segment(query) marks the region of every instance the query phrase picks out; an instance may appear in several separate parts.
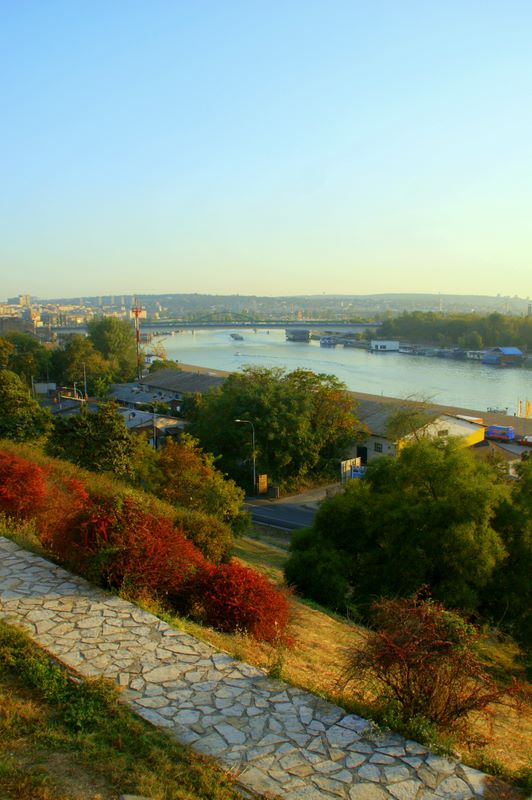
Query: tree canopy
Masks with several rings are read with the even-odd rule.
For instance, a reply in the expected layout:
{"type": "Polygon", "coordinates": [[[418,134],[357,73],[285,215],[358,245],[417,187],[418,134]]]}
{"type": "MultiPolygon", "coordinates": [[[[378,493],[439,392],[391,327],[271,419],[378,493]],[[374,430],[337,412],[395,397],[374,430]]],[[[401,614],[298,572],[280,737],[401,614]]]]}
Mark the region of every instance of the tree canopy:
{"type": "Polygon", "coordinates": [[[95,394],[96,382],[103,380],[110,384],[114,365],[97,350],[91,340],[83,336],[76,334],[68,338],[63,349],[53,351],[51,359],[51,372],[57,383],[71,385],[75,383],[82,388],[86,378],[89,395],[95,394]]]}
{"type": "Polygon", "coordinates": [[[120,477],[137,480],[145,466],[144,461],[150,458],[152,452],[144,438],[129,433],[122,418],[112,403],[104,403],[96,413],[84,409],[78,414],[54,419],[53,426],[46,447],[47,453],[55,457],[62,458],[87,469],[98,472],[111,472],[120,477]]]}
{"type": "Polygon", "coordinates": [[[88,336],[95,348],[105,359],[111,363],[114,376],[121,380],[130,380],[135,377],[137,364],[136,355],[136,347],[133,328],[125,321],[116,319],[112,317],[103,317],[105,318],[91,320],[88,324],[88,336]]]}
{"type": "Polygon", "coordinates": [[[0,372],[0,437],[21,441],[27,441],[37,439],[46,434],[51,424],[51,420],[49,412],[41,408],[37,402],[32,398],[26,385],[18,375],[11,371],[2,368],[0,372]]]}
{"type": "Polygon", "coordinates": [[[228,479],[216,468],[214,456],[199,449],[197,440],[187,434],[183,434],[178,443],[168,439],[158,454],[157,467],[153,474],[153,483],[151,488],[158,497],[176,505],[203,512],[213,516],[229,525],[234,533],[241,533],[249,526],[249,515],[240,509],[244,500],[244,491],[232,480],[228,479]]]}
{"type": "Polygon", "coordinates": [[[50,352],[34,337],[24,333],[13,332],[4,334],[2,348],[2,359],[7,369],[17,374],[30,387],[32,380],[47,380],[50,357],[50,352]]]}
{"type": "Polygon", "coordinates": [[[204,449],[220,456],[221,469],[240,482],[250,484],[252,459],[255,455],[257,472],[268,474],[270,481],[286,485],[327,471],[345,448],[356,440],[362,428],[354,415],[355,403],[341,382],[334,376],[315,373],[300,369],[289,373],[283,369],[271,369],[252,367],[241,373],[231,374],[221,387],[196,398],[191,411],[191,431],[204,449]],[[253,423],[255,434],[255,454],[251,425],[236,423],[237,418],[253,423]]]}
{"type": "Polygon", "coordinates": [[[457,345],[466,349],[478,349],[495,346],[525,346],[532,349],[532,317],[504,315],[496,312],[486,315],[474,313],[459,313],[445,314],[441,312],[404,312],[397,317],[384,321],[379,333],[385,338],[400,338],[411,342],[424,343],[432,342],[444,346],[457,345]]]}
{"type": "Polygon", "coordinates": [[[335,604],[339,607],[351,603],[364,613],[374,598],[381,596],[409,596],[426,583],[436,599],[455,607],[471,610],[479,607],[482,593],[505,554],[504,543],[494,525],[496,511],[509,490],[497,481],[497,473],[490,465],[477,461],[454,440],[420,440],[400,450],[399,456],[380,459],[369,465],[364,479],[350,482],[343,493],[324,502],[318,511],[312,528],[294,537],[291,557],[286,568],[286,578],[305,594],[320,593],[319,599],[323,602],[327,589],[327,574],[318,582],[321,558],[337,563],[337,572],[333,575],[335,604]]]}
{"type": "Polygon", "coordinates": [[[500,506],[494,523],[501,536],[506,552],[506,558],[498,563],[486,591],[482,610],[498,625],[513,635],[527,654],[529,664],[532,671],[532,476],[532,457],[517,465],[518,480],[513,484],[511,494],[500,506]]]}

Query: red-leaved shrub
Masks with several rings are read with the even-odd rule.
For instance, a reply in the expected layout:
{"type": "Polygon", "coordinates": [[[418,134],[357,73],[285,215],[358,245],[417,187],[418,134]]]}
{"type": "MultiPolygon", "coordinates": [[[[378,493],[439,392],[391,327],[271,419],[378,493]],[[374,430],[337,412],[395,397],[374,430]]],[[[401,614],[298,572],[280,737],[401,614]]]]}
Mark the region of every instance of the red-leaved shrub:
{"type": "Polygon", "coordinates": [[[55,545],[62,541],[66,545],[68,541],[67,531],[74,531],[82,519],[90,500],[90,496],[85,486],[80,480],[61,476],[56,476],[51,472],[48,477],[45,507],[34,514],[41,543],[44,547],[52,550],[64,563],[68,562],[68,553],[60,548],[56,549],[55,545]]]}
{"type": "Polygon", "coordinates": [[[205,564],[194,576],[189,589],[190,613],[205,623],[225,632],[240,630],[248,632],[258,640],[274,643],[287,641],[286,630],[289,617],[289,606],[286,592],[275,588],[263,575],[234,561],[220,565],[205,564]]]}
{"type": "Polygon", "coordinates": [[[195,572],[204,565],[204,558],[194,544],[186,539],[182,530],[175,528],[170,520],[143,512],[135,502],[127,497],[123,503],[118,523],[111,531],[103,551],[102,574],[110,585],[118,587],[125,584],[136,591],[138,588],[150,590],[159,595],[165,596],[175,605],[181,604],[179,599],[185,585],[195,572]]]}
{"type": "Polygon", "coordinates": [[[362,647],[358,646],[350,655],[346,673],[347,680],[352,681],[358,691],[363,691],[366,685],[376,688],[382,701],[398,710],[400,717],[405,720],[422,717],[444,727],[449,727],[472,711],[482,711],[491,703],[500,698],[502,693],[485,669],[477,651],[479,632],[458,614],[447,610],[439,603],[417,597],[396,600],[382,599],[372,605],[376,630],[370,633],[362,647]]]}
{"type": "Polygon", "coordinates": [[[202,555],[184,536],[182,530],[174,528],[170,520],[145,512],[132,497],[89,497],[79,512],[71,517],[69,524],[49,533],[46,543],[55,556],[89,577],[114,588],[126,587],[134,592],[148,590],[160,596],[165,596],[176,604],[185,583],[204,562],[202,555]]]}
{"type": "Polygon", "coordinates": [[[222,631],[245,631],[260,640],[278,644],[288,644],[287,627],[289,612],[287,592],[277,589],[261,574],[234,561],[219,566],[208,561],[194,542],[212,558],[218,560],[228,558],[230,539],[225,535],[227,526],[196,512],[179,512],[173,519],[148,510],[123,487],[110,485],[95,486],[87,479],[81,481],[55,462],[43,467],[6,451],[0,451],[0,510],[11,516],[34,519],[40,542],[59,562],[101,585],[127,590],[132,595],[150,594],[164,600],[175,610],[192,614],[198,619],[222,631]]]}
{"type": "Polygon", "coordinates": [[[26,519],[34,516],[43,507],[46,495],[46,470],[27,460],[4,451],[0,451],[0,510],[9,516],[21,519],[26,519]]]}

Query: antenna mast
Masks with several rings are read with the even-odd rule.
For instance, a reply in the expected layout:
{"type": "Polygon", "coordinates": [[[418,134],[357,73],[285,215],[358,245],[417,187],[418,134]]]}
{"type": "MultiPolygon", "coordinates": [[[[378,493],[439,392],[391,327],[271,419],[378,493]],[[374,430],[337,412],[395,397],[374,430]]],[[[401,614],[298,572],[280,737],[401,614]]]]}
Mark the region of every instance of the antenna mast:
{"type": "Polygon", "coordinates": [[[135,334],[136,344],[137,366],[137,377],[140,382],[142,375],[141,361],[140,344],[140,319],[139,319],[142,309],[139,305],[138,299],[135,295],[134,307],[133,305],[132,311],[135,321],[135,334]]]}

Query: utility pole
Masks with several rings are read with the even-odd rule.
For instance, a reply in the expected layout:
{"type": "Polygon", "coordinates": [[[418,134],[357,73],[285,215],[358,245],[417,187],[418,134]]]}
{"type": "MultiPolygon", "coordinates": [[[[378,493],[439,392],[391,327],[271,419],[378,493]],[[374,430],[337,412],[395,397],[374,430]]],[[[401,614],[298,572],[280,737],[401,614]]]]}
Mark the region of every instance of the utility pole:
{"type": "Polygon", "coordinates": [[[255,426],[251,420],[243,419],[235,419],[234,421],[235,423],[248,424],[251,426],[252,432],[252,463],[253,485],[253,492],[256,493],[256,449],[255,430],[255,426]]]}
{"type": "Polygon", "coordinates": [[[141,361],[140,346],[140,322],[139,318],[142,311],[142,307],[139,307],[138,298],[135,296],[134,305],[131,312],[134,314],[135,322],[135,335],[136,343],[137,365],[137,377],[140,382],[142,375],[141,361]]]}

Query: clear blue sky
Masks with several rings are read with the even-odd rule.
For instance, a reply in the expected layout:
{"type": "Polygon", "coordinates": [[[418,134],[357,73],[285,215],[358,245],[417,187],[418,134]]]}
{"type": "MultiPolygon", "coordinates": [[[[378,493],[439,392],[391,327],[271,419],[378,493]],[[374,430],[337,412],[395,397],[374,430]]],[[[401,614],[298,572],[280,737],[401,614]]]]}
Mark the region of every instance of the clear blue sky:
{"type": "Polygon", "coordinates": [[[22,292],[45,296],[148,292],[194,292],[271,294],[412,291],[532,295],[532,5],[530,1],[324,0],[67,0],[0,0],[0,258],[1,262],[0,299],[22,292]]]}

